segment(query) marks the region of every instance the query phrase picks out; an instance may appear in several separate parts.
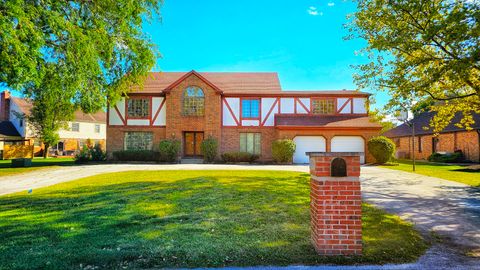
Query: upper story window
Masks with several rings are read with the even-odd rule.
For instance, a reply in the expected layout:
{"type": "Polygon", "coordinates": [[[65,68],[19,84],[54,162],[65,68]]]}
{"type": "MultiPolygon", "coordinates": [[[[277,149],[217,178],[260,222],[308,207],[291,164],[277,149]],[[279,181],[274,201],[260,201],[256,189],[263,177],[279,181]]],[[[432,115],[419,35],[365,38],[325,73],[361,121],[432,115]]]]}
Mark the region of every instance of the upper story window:
{"type": "Polygon", "coordinates": [[[95,133],[100,133],[100,125],[99,124],[95,124],[95,128],[94,129],[95,133]]]}
{"type": "Polygon", "coordinates": [[[203,90],[201,88],[194,86],[189,86],[184,90],[183,97],[183,115],[188,116],[202,116],[204,115],[205,107],[205,98],[203,90]]]}
{"type": "Polygon", "coordinates": [[[79,132],[79,123],[72,123],[71,126],[71,131],[75,132],[79,132]]]}
{"type": "Polygon", "coordinates": [[[259,118],[260,116],[260,100],[258,99],[242,99],[242,104],[241,102],[242,108],[242,118],[259,118]]]}
{"type": "Polygon", "coordinates": [[[335,100],[333,99],[312,99],[312,110],[311,110],[313,114],[334,114],[335,112],[335,100]]]}
{"type": "Polygon", "coordinates": [[[150,99],[148,98],[134,98],[128,100],[128,117],[133,118],[148,118],[150,113],[150,99]]]}

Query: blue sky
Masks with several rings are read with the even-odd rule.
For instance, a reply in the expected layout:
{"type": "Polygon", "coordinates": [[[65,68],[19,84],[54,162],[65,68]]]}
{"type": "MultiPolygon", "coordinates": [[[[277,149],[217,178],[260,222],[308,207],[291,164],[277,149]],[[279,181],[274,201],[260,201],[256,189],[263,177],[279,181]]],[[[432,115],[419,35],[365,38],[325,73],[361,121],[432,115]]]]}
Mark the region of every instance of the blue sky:
{"type": "MultiPolygon", "coordinates": [[[[156,21],[151,24],[145,25],[144,29],[158,46],[162,56],[157,62],[156,71],[188,71],[193,69],[199,71],[278,71],[283,88],[287,90],[323,90],[356,89],[352,79],[353,69],[349,66],[365,62],[366,57],[354,54],[366,44],[363,40],[354,40],[346,41],[342,39],[348,32],[342,27],[347,21],[346,16],[355,11],[355,4],[350,1],[338,0],[298,0],[294,1],[254,0],[233,1],[217,0],[165,0],[162,10],[162,22],[156,21]]],[[[385,94],[377,94],[375,107],[382,107],[387,100],[385,94]]]]}

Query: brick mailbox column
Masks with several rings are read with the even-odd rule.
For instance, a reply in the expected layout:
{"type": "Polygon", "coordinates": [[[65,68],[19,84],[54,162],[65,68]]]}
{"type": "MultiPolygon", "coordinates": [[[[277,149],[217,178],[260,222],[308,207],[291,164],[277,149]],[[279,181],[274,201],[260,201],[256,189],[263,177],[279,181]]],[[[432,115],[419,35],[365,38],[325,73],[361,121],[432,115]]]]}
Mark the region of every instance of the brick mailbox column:
{"type": "Polygon", "coordinates": [[[360,174],[360,153],[309,152],[310,159],[311,189],[310,195],[311,197],[311,233],[312,241],[317,252],[321,255],[362,255],[362,249],[361,200],[361,191],[359,178],[360,174]]]}

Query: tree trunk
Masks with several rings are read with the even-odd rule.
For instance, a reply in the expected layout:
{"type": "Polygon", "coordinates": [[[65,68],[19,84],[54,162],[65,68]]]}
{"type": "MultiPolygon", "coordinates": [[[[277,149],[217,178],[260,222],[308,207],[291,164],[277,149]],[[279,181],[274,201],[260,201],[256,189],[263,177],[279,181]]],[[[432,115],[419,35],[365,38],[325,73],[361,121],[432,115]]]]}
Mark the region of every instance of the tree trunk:
{"type": "Polygon", "coordinates": [[[43,158],[46,159],[48,156],[48,150],[50,145],[48,144],[44,144],[43,158]]]}

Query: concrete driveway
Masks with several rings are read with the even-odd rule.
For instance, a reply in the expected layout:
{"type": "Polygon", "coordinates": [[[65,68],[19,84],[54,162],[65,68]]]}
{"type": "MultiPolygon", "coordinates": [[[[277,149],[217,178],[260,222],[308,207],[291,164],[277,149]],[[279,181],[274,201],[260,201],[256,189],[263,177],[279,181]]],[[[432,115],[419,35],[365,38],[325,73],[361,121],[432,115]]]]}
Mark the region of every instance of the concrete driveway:
{"type": "MultiPolygon", "coordinates": [[[[412,222],[427,236],[430,231],[434,231],[443,239],[447,239],[442,243],[436,244],[415,264],[380,266],[367,266],[339,269],[480,269],[480,259],[463,256],[463,250],[472,251],[480,257],[480,189],[473,188],[466,185],[437,178],[377,167],[362,167],[361,179],[364,199],[369,202],[412,222]]],[[[108,164],[104,165],[95,165],[64,167],[4,177],[0,177],[0,195],[40,188],[58,183],[65,182],[98,174],[123,171],[142,170],[275,170],[309,172],[308,166],[266,166],[244,165],[201,165],[191,164],[165,165],[108,164]]],[[[309,269],[309,267],[299,267],[299,269],[309,269]]],[[[322,268],[312,267],[311,269],[324,269],[322,268]]]]}

